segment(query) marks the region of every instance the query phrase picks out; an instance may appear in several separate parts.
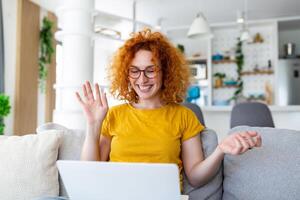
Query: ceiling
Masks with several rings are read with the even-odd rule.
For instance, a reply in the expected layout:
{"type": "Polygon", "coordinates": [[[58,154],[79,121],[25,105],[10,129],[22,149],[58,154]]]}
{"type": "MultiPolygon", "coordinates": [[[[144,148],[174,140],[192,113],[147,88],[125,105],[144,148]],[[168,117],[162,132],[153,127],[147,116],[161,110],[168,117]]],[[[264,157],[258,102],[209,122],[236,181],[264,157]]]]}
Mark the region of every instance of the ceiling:
{"type": "MultiPolygon", "coordinates": [[[[153,20],[153,18],[162,17],[164,26],[180,26],[189,25],[198,12],[201,11],[205,14],[207,20],[211,23],[230,22],[235,21],[237,10],[243,10],[244,6],[245,0],[137,0],[137,15],[141,21],[153,20]]],[[[263,19],[278,18],[294,16],[300,16],[300,0],[247,0],[248,19],[252,20],[263,19]]]]}
{"type": "MultiPolygon", "coordinates": [[[[251,20],[277,18],[281,18],[295,16],[300,16],[300,0],[136,0],[136,19],[153,25],[157,24],[159,19],[162,18],[162,27],[176,27],[189,26],[196,15],[199,11],[202,11],[210,23],[233,22],[236,18],[236,14],[237,10],[243,10],[245,1],[248,1],[248,19],[251,20]]],[[[95,0],[95,8],[101,11],[128,18],[132,18],[133,14],[133,0],[95,0]]],[[[51,10],[55,10],[58,4],[64,1],[60,0],[31,0],[51,10]]]]}

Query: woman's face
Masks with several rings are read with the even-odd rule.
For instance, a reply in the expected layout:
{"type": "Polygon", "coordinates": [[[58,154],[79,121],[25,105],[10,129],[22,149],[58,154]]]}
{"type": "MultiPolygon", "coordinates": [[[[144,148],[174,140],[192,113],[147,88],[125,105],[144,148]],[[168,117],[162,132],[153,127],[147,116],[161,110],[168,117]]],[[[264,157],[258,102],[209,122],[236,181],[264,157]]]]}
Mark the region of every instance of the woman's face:
{"type": "Polygon", "coordinates": [[[139,98],[139,101],[144,100],[157,100],[158,97],[159,99],[159,93],[162,86],[162,72],[160,68],[160,66],[155,66],[155,63],[153,61],[153,56],[151,51],[145,50],[139,50],[135,55],[129,67],[129,76],[130,84],[137,94],[139,98]]]}

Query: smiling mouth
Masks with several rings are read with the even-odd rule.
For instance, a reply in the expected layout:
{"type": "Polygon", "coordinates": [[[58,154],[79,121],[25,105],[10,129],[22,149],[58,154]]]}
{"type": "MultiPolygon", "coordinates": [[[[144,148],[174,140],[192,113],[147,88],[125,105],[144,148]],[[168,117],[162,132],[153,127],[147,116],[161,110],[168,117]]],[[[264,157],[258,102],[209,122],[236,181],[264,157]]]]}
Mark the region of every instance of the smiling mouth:
{"type": "Polygon", "coordinates": [[[153,86],[154,85],[144,85],[146,86],[141,85],[137,85],[138,89],[142,92],[149,92],[153,86]]]}

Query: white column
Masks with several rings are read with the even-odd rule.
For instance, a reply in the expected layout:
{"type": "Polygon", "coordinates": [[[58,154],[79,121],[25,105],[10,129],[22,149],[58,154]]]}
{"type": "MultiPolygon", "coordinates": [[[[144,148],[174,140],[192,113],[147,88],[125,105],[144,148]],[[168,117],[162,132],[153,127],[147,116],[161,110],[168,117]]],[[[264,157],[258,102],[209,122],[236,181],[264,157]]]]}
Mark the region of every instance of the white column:
{"type": "Polygon", "coordinates": [[[73,129],[85,129],[85,120],[81,109],[75,95],[75,91],[81,91],[81,85],[87,80],[92,81],[93,77],[93,23],[94,0],[63,0],[57,10],[56,13],[58,17],[58,26],[62,29],[55,34],[56,38],[62,42],[62,66],[57,68],[58,69],[55,87],[56,91],[56,104],[53,121],[73,129]]]}

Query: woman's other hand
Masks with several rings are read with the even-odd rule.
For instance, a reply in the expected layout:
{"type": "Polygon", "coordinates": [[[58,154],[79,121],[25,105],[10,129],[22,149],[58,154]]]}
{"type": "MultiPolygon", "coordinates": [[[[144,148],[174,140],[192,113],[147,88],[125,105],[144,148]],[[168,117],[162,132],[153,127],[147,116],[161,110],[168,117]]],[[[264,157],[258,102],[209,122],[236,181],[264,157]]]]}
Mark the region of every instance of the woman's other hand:
{"type": "Polygon", "coordinates": [[[262,141],[261,137],[257,132],[253,131],[244,131],[246,132],[235,133],[225,138],[218,146],[218,147],[223,153],[228,154],[236,155],[241,154],[245,152],[254,147],[260,147],[262,143],[262,141]]]}
{"type": "Polygon", "coordinates": [[[106,95],[103,91],[99,89],[99,85],[95,83],[95,98],[93,92],[91,85],[89,81],[86,81],[86,82],[82,87],[84,97],[84,101],[78,92],[76,92],[76,95],[78,100],[82,107],[88,123],[88,125],[94,126],[92,125],[102,124],[103,121],[107,113],[108,109],[108,105],[106,95]]]}

